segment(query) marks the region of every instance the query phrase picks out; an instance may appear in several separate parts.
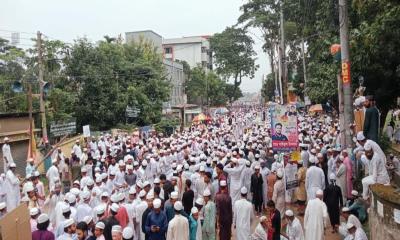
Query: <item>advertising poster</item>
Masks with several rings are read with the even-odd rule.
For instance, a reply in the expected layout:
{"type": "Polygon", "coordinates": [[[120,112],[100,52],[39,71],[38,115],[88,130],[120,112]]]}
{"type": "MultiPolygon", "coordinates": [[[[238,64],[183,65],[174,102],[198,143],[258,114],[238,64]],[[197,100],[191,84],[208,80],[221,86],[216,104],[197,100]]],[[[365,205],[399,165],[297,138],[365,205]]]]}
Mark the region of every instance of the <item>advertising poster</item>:
{"type": "Polygon", "coordinates": [[[270,106],[271,123],[272,145],[273,149],[277,151],[288,151],[295,150],[298,146],[298,141],[297,118],[297,112],[296,105],[292,104],[284,105],[280,105],[276,104],[270,106]]]}
{"type": "Polygon", "coordinates": [[[297,171],[297,165],[293,164],[287,164],[284,169],[285,171],[285,184],[286,190],[294,189],[298,186],[297,171]]]}

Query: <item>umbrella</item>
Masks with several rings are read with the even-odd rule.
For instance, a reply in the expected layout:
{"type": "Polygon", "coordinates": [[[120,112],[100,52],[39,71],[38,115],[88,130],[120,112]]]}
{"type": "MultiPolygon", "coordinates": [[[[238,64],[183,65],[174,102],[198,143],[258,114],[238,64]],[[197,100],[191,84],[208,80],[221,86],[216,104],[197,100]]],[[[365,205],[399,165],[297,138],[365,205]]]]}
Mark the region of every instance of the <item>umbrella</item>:
{"type": "Polygon", "coordinates": [[[322,112],[323,110],[322,105],[320,104],[315,104],[317,105],[313,105],[309,108],[309,112],[322,112]]]}
{"type": "Polygon", "coordinates": [[[224,107],[219,107],[221,108],[217,108],[214,113],[217,114],[225,114],[229,112],[229,110],[228,109],[224,107]]]}

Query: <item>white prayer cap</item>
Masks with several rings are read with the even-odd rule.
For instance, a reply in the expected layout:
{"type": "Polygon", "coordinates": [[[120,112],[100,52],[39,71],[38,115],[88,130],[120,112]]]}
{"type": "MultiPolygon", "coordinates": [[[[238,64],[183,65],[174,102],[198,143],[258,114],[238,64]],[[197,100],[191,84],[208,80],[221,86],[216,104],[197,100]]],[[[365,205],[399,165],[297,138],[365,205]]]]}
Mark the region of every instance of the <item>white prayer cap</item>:
{"type": "Polygon", "coordinates": [[[27,162],[33,162],[35,160],[33,158],[29,158],[28,157],[27,162]]]}
{"type": "Polygon", "coordinates": [[[192,207],[191,212],[193,214],[195,214],[199,212],[197,207],[192,207]]]}
{"type": "Polygon", "coordinates": [[[363,131],[360,131],[358,132],[356,137],[357,141],[362,141],[366,139],[363,133],[363,131]]]}
{"type": "Polygon", "coordinates": [[[343,207],[342,210],[342,212],[350,212],[350,209],[347,207],[343,207]]]}
{"type": "Polygon", "coordinates": [[[81,169],[82,174],[83,172],[87,172],[87,169],[84,165],[81,169]]]}
{"type": "Polygon", "coordinates": [[[369,151],[372,150],[372,146],[368,141],[366,144],[365,142],[364,149],[365,151],[369,151]]]}
{"type": "Polygon", "coordinates": [[[102,172],[101,177],[103,180],[107,178],[108,177],[107,173],[103,173],[102,172]]]}
{"type": "Polygon", "coordinates": [[[332,180],[336,180],[336,176],[335,173],[331,173],[329,176],[329,179],[332,180]]]}
{"type": "Polygon", "coordinates": [[[154,181],[154,184],[159,184],[160,182],[160,180],[157,176],[154,181]]]}
{"type": "Polygon", "coordinates": [[[139,193],[139,198],[142,198],[146,196],[146,191],[145,190],[141,190],[139,193]]]}
{"type": "Polygon", "coordinates": [[[227,184],[225,180],[221,180],[220,182],[220,186],[223,187],[227,186],[227,184]]]}
{"type": "Polygon", "coordinates": [[[64,205],[62,208],[62,213],[66,213],[70,211],[71,211],[70,206],[68,205],[64,205]]]}
{"type": "Polygon", "coordinates": [[[39,213],[39,209],[35,207],[31,209],[30,210],[30,216],[34,216],[38,214],[39,213]]]}
{"type": "Polygon", "coordinates": [[[119,208],[119,205],[117,203],[113,203],[111,206],[111,210],[115,212],[118,212],[119,208]]]}
{"type": "Polygon", "coordinates": [[[11,168],[15,168],[16,166],[16,164],[14,163],[10,163],[9,166],[11,168]]]}
{"type": "Polygon", "coordinates": [[[116,175],[116,171],[115,170],[111,170],[109,174],[111,177],[111,175],[114,176],[116,175]]]}
{"type": "Polygon", "coordinates": [[[211,193],[209,189],[207,188],[206,188],[203,193],[203,196],[207,197],[205,196],[211,196],[211,193]]]}
{"type": "Polygon", "coordinates": [[[259,154],[255,154],[255,158],[260,158],[260,155],[259,154]]]}
{"type": "Polygon", "coordinates": [[[145,181],[142,186],[145,187],[149,185],[151,185],[149,181],[145,181]]]}
{"type": "Polygon", "coordinates": [[[40,224],[44,223],[50,220],[49,219],[49,218],[47,214],[43,213],[40,215],[39,216],[37,220],[37,223],[40,224]]]}
{"type": "Polygon", "coordinates": [[[317,156],[319,158],[323,158],[323,154],[322,153],[318,153],[317,156]]]}
{"type": "Polygon", "coordinates": [[[280,167],[277,171],[277,176],[278,178],[282,178],[283,176],[283,172],[281,168],[280,167]]]}
{"type": "Polygon", "coordinates": [[[112,232],[122,233],[122,227],[119,225],[115,225],[113,226],[112,227],[111,233],[112,232]]]}
{"type": "Polygon", "coordinates": [[[320,189],[319,189],[316,191],[316,195],[321,195],[322,196],[323,195],[323,191],[320,189]]]}
{"type": "Polygon", "coordinates": [[[83,219],[83,221],[87,224],[89,224],[93,219],[93,217],[91,216],[85,216],[83,219]]]}
{"type": "Polygon", "coordinates": [[[76,196],[79,196],[80,192],[81,191],[77,188],[73,188],[69,191],[76,196]]]}
{"type": "Polygon", "coordinates": [[[195,203],[199,205],[204,205],[204,199],[201,197],[200,197],[196,199],[195,203]]]}
{"type": "Polygon", "coordinates": [[[9,139],[10,138],[6,137],[5,136],[4,141],[9,141],[9,139]]]}
{"type": "Polygon", "coordinates": [[[56,163],[57,161],[57,159],[55,157],[53,160],[52,158],[52,163],[56,163]]]}
{"type": "Polygon", "coordinates": [[[311,163],[315,163],[316,160],[314,156],[310,156],[309,159],[310,164],[311,163]]]}
{"type": "Polygon", "coordinates": [[[136,190],[134,186],[130,187],[130,188],[128,192],[130,194],[136,194],[136,190]]]}
{"type": "Polygon", "coordinates": [[[148,163],[147,160],[143,160],[142,162],[142,166],[147,166],[148,163]]]}
{"type": "Polygon", "coordinates": [[[147,200],[151,200],[155,198],[154,195],[154,193],[153,192],[149,192],[148,194],[147,192],[146,199],[147,200]]]}
{"type": "Polygon", "coordinates": [[[126,169],[129,170],[133,170],[133,166],[129,164],[129,165],[126,166],[126,169]]]}
{"type": "Polygon", "coordinates": [[[118,202],[118,196],[115,192],[114,194],[112,194],[110,198],[111,202],[115,202],[113,203],[118,202]]]}
{"type": "Polygon", "coordinates": [[[175,192],[171,192],[171,199],[178,199],[178,192],[174,191],[175,192]]]}
{"type": "Polygon", "coordinates": [[[93,179],[89,178],[87,182],[87,186],[91,186],[95,184],[94,183],[93,179]]]}
{"type": "Polygon", "coordinates": [[[161,200],[157,198],[158,199],[154,199],[153,202],[153,206],[156,210],[157,209],[161,207],[161,200]]]}
{"type": "Polygon", "coordinates": [[[74,220],[72,219],[68,219],[63,222],[63,227],[66,228],[67,228],[74,224],[74,220]]]}
{"type": "Polygon", "coordinates": [[[254,169],[259,170],[260,169],[260,165],[258,164],[254,166],[254,169]]]}
{"type": "Polygon", "coordinates": [[[69,194],[67,197],[67,199],[68,203],[72,204],[76,202],[76,196],[73,194],[69,194]]]}
{"type": "Polygon", "coordinates": [[[97,222],[95,226],[95,228],[101,229],[104,230],[105,226],[106,225],[102,222],[97,222]]]}
{"type": "Polygon", "coordinates": [[[251,164],[252,163],[248,160],[246,160],[246,166],[250,166],[251,164]]]}
{"type": "Polygon", "coordinates": [[[200,172],[204,172],[205,170],[205,169],[203,165],[201,165],[199,169],[200,172]]]}
{"type": "Polygon", "coordinates": [[[183,208],[182,202],[180,201],[176,201],[174,204],[174,209],[177,211],[181,211],[183,208]]]}
{"type": "Polygon", "coordinates": [[[121,192],[117,194],[118,200],[118,202],[120,202],[124,200],[125,198],[125,194],[121,192]]]}
{"type": "Polygon", "coordinates": [[[96,207],[96,214],[98,215],[102,215],[105,211],[105,207],[102,205],[98,205],[100,206],[96,207]]]}
{"type": "Polygon", "coordinates": [[[101,195],[101,197],[109,197],[109,193],[106,191],[104,191],[101,195]]]}
{"type": "Polygon", "coordinates": [[[132,238],[134,233],[132,228],[130,227],[125,227],[122,233],[122,234],[123,239],[130,239],[132,238]]]}
{"type": "Polygon", "coordinates": [[[136,161],[134,161],[133,163],[133,167],[134,165],[135,167],[139,165],[140,164],[136,161]]]}
{"type": "Polygon", "coordinates": [[[40,176],[40,175],[39,171],[34,171],[33,176],[36,177],[40,176]]]}
{"type": "Polygon", "coordinates": [[[102,178],[100,176],[96,177],[96,181],[95,179],[96,183],[101,183],[102,182],[102,178]]]}
{"type": "Polygon", "coordinates": [[[242,187],[241,190],[241,194],[247,194],[248,191],[246,187],[242,187]]]}
{"type": "Polygon", "coordinates": [[[239,162],[238,161],[238,159],[236,158],[232,158],[232,162],[235,163],[239,162]]]}
{"type": "Polygon", "coordinates": [[[358,196],[359,195],[358,191],[354,190],[352,190],[351,193],[352,196],[358,196]]]}
{"type": "Polygon", "coordinates": [[[31,184],[30,181],[27,185],[25,190],[27,191],[25,192],[29,192],[34,191],[34,187],[32,182],[31,184]]]}
{"type": "Polygon", "coordinates": [[[351,223],[347,223],[346,226],[347,230],[349,230],[354,227],[355,227],[355,225],[351,223]]]}
{"type": "Polygon", "coordinates": [[[286,209],[285,215],[289,217],[295,216],[294,215],[294,214],[292,210],[288,209],[287,211],[286,209]]]}

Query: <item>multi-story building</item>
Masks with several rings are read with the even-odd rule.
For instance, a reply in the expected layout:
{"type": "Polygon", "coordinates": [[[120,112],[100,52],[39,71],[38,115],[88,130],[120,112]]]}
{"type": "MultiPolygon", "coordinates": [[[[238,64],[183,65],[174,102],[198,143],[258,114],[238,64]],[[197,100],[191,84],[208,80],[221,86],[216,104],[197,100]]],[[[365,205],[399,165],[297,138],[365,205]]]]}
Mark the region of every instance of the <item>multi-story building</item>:
{"type": "Polygon", "coordinates": [[[212,53],[210,49],[209,36],[191,36],[193,37],[188,37],[168,39],[163,39],[162,43],[164,59],[173,60],[171,61],[181,60],[185,61],[189,64],[191,68],[195,67],[200,66],[207,70],[212,70],[212,53]]]}
{"type": "MultiPolygon", "coordinates": [[[[184,89],[185,79],[185,75],[183,71],[183,65],[171,59],[167,59],[163,58],[163,63],[167,73],[167,78],[171,84],[171,89],[170,98],[169,102],[165,103],[163,107],[166,108],[163,110],[169,109],[174,106],[186,103],[186,97],[184,89]]],[[[133,42],[148,41],[152,42],[157,49],[161,56],[163,52],[162,43],[162,36],[150,30],[146,30],[144,31],[127,32],[125,35],[126,42],[133,42]]]]}

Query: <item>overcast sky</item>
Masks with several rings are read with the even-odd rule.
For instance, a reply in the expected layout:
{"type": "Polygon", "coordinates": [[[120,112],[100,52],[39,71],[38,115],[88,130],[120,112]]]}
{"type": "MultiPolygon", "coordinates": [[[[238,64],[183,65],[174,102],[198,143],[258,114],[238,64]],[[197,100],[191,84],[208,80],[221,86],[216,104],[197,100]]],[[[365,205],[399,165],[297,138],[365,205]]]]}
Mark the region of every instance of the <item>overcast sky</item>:
{"type": "MultiPolygon", "coordinates": [[[[166,38],[199,35],[207,35],[223,31],[228,26],[235,24],[240,13],[239,8],[246,0],[2,0],[0,11],[0,37],[9,38],[11,33],[5,30],[21,32],[21,38],[27,38],[34,37],[33,33],[39,30],[48,37],[70,42],[79,37],[85,36],[94,41],[101,39],[105,35],[116,36],[125,32],[151,29],[166,38]]],[[[255,49],[258,55],[257,63],[261,65],[254,79],[247,79],[242,82],[241,89],[247,92],[255,92],[261,90],[261,78],[269,69],[266,55],[261,51],[262,42],[255,37],[255,49]]],[[[21,39],[21,47],[31,44],[28,39],[21,39]]],[[[258,30],[252,30],[253,34],[259,35],[258,30]]]]}

